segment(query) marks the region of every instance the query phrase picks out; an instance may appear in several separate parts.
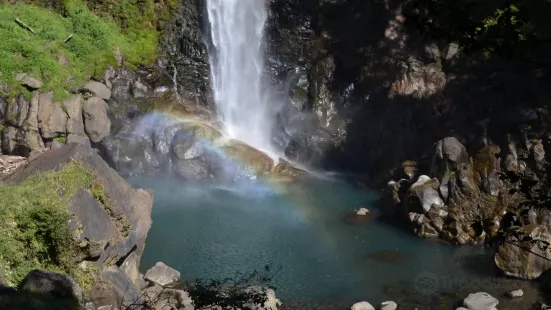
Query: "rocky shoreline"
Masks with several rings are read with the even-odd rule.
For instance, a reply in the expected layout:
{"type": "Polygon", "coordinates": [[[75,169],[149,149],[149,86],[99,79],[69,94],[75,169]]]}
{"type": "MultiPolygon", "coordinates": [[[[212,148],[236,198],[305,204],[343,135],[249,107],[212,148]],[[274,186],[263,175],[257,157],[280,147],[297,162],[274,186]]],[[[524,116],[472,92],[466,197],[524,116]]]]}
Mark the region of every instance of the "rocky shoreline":
{"type": "MultiPolygon", "coordinates": [[[[5,266],[1,266],[8,274],[0,274],[0,308],[5,309],[46,309],[50,307],[57,309],[194,309],[194,302],[185,290],[173,286],[179,283],[180,273],[160,262],[142,275],[138,268],[151,224],[151,209],[153,205],[153,193],[142,189],[134,189],[123,179],[91,148],[83,144],[69,143],[58,148],[47,151],[29,160],[26,164],[2,179],[2,184],[20,184],[32,176],[62,169],[68,165],[77,163],[92,172],[95,184],[92,189],[80,188],[69,200],[68,211],[71,215],[71,219],[68,223],[79,261],[73,262],[81,272],[90,272],[92,276],[90,286],[85,289],[71,277],[58,273],[33,270],[19,284],[17,290],[10,287],[10,271],[5,266]]],[[[266,303],[256,307],[253,299],[248,307],[252,309],[276,309],[278,302],[273,291],[267,290],[266,303]]],[[[260,288],[252,296],[265,293],[260,288]]]]}

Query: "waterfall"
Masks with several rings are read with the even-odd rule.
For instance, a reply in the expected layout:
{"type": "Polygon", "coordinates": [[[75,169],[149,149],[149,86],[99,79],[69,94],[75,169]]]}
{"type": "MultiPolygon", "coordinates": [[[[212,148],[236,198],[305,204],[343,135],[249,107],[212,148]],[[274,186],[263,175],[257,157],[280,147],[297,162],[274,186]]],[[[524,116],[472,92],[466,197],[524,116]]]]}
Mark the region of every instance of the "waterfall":
{"type": "Polygon", "coordinates": [[[227,128],[229,135],[233,138],[241,140],[268,153],[272,153],[272,131],[275,120],[275,106],[269,102],[268,89],[261,83],[264,70],[264,28],[267,17],[267,10],[264,0],[207,0],[207,7],[212,45],[209,53],[211,68],[212,87],[218,114],[227,128]]]}

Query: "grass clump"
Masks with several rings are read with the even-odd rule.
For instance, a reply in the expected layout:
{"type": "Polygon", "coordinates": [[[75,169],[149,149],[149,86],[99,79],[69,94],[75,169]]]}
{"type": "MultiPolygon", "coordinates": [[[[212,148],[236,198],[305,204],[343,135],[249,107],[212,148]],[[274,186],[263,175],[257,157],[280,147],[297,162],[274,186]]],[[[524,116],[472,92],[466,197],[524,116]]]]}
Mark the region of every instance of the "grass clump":
{"type": "Polygon", "coordinates": [[[124,56],[126,65],[131,68],[139,65],[152,63],[155,59],[158,36],[156,30],[150,27],[142,27],[140,31],[136,30],[128,31],[121,28],[112,19],[95,16],[81,0],[64,0],[60,12],[30,4],[8,4],[0,6],[0,72],[0,81],[8,84],[11,95],[23,92],[22,87],[15,77],[20,73],[25,73],[39,79],[43,82],[42,90],[47,91],[53,90],[56,99],[62,99],[69,96],[68,91],[91,77],[99,76],[108,65],[117,66],[116,55],[118,49],[124,56]],[[17,24],[14,18],[19,18],[34,30],[35,34],[17,24]],[[70,41],[64,42],[72,33],[70,41]]]}
{"type": "Polygon", "coordinates": [[[59,143],[66,144],[67,142],[67,136],[66,134],[62,134],[58,136],[53,139],[55,141],[61,142],[59,143]]]}
{"type": "Polygon", "coordinates": [[[80,164],[72,162],[65,165],[57,171],[43,172],[30,177],[18,185],[0,185],[0,272],[6,277],[8,284],[14,286],[18,285],[30,270],[36,269],[61,272],[74,277],[79,284],[88,287],[92,278],[93,269],[82,270],[77,264],[83,259],[72,237],[68,222],[71,217],[67,210],[70,199],[81,188],[91,189],[94,182],[94,176],[80,164]]]}

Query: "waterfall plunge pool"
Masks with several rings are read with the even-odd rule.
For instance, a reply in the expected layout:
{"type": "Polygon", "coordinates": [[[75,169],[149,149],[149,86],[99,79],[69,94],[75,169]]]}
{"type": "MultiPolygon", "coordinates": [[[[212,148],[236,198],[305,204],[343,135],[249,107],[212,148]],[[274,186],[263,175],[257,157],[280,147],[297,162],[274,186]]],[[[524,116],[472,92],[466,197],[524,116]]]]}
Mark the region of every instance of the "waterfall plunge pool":
{"type": "Polygon", "coordinates": [[[486,291],[500,300],[500,309],[527,309],[537,300],[542,298],[533,282],[495,277],[493,269],[491,253],[486,249],[453,246],[441,243],[426,241],[373,219],[354,225],[342,219],[356,208],[366,207],[376,214],[378,206],[376,193],[350,186],[343,182],[314,180],[283,184],[258,181],[249,181],[227,185],[210,182],[183,182],[172,179],[132,178],[128,181],[135,186],[155,190],[152,227],[149,233],[141,265],[143,273],[159,260],[180,271],[182,280],[206,279],[232,277],[238,272],[246,273],[261,269],[268,264],[280,268],[271,284],[275,286],[277,297],[283,301],[285,309],[348,309],[354,302],[366,300],[376,305],[385,300],[394,300],[404,309],[453,309],[456,304],[471,292],[486,291]],[[502,296],[505,292],[522,287],[526,295],[521,300],[510,300],[502,296]]]}

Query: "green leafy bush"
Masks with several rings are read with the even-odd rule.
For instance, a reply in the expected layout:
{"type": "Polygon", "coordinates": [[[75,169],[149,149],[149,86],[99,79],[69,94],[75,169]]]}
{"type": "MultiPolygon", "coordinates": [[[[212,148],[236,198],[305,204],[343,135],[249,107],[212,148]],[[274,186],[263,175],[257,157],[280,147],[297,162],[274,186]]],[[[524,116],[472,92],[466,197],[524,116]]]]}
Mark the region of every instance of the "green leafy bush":
{"type": "Polygon", "coordinates": [[[68,224],[70,217],[67,207],[72,196],[81,188],[92,189],[94,178],[92,173],[88,171],[79,163],[69,163],[57,171],[48,171],[30,177],[18,185],[0,185],[0,271],[6,278],[11,285],[17,285],[31,270],[36,269],[56,271],[71,275],[82,285],[86,288],[90,281],[92,270],[80,270],[77,264],[82,260],[76,244],[73,240],[68,224]]]}
{"type": "MultiPolygon", "coordinates": [[[[12,95],[23,91],[16,78],[18,73],[26,73],[43,81],[45,91],[53,90],[57,100],[69,96],[67,91],[91,77],[100,75],[107,65],[116,65],[116,54],[118,49],[125,57],[125,64],[131,68],[139,65],[152,63],[155,58],[158,34],[152,27],[144,27],[139,30],[122,30],[112,19],[95,17],[81,0],[64,0],[62,9],[63,15],[53,10],[29,4],[12,4],[0,6],[0,77],[0,82],[7,82],[12,95]],[[17,24],[14,18],[19,18],[34,30],[35,34],[17,24]],[[72,34],[72,38],[66,42],[64,41],[72,34]]],[[[139,25],[134,25],[134,29],[139,29],[139,25]]]]}

